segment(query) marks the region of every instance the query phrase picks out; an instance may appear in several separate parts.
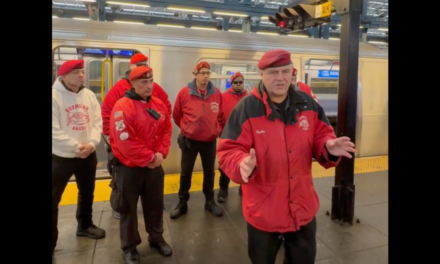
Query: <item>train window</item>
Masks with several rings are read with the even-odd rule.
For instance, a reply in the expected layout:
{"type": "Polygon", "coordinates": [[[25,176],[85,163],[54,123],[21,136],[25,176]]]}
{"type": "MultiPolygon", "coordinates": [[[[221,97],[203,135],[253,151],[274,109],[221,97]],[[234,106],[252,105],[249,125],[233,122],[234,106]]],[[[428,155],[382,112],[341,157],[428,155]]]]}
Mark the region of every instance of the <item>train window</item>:
{"type": "Polygon", "coordinates": [[[313,93],[318,95],[323,94],[337,94],[338,87],[339,67],[339,61],[335,60],[325,59],[316,59],[312,58],[306,61],[304,69],[305,70],[306,82],[310,87],[313,93]]]}
{"type": "Polygon", "coordinates": [[[213,59],[201,59],[200,61],[204,60],[210,63],[212,73],[210,77],[211,82],[222,92],[230,88],[231,85],[229,81],[231,75],[238,71],[244,76],[244,87],[248,92],[255,86],[256,86],[261,79],[259,73],[257,66],[258,61],[243,61],[213,59]]]}

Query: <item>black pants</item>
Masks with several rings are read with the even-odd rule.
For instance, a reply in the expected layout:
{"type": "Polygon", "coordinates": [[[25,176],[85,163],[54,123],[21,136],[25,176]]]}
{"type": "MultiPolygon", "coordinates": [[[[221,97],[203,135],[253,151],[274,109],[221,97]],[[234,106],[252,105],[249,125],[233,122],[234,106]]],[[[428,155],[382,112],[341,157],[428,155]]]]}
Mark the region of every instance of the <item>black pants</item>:
{"type": "Polygon", "coordinates": [[[93,225],[92,216],[92,208],[94,196],[95,182],[97,163],[97,159],[96,152],[92,152],[86,159],[76,158],[64,158],[52,154],[52,245],[55,249],[58,237],[57,221],[58,223],[58,207],[63,193],[72,175],[75,176],[78,192],[76,218],[78,222],[78,229],[86,229],[93,225]]]}
{"type": "Polygon", "coordinates": [[[229,186],[230,180],[223,171],[220,168],[218,169],[220,173],[219,181],[219,185],[220,189],[227,190],[229,186]]]}
{"type": "Polygon", "coordinates": [[[138,229],[137,207],[139,195],[141,199],[142,208],[146,231],[149,234],[148,241],[154,243],[163,241],[163,216],[164,184],[164,171],[161,165],[154,169],[136,167],[138,168],[129,167],[122,164],[115,166],[116,177],[114,179],[119,189],[123,191],[123,201],[128,209],[120,213],[120,231],[121,247],[124,252],[128,252],[136,248],[137,245],[141,244],[141,240],[138,229]]]}
{"type": "Polygon", "coordinates": [[[214,169],[216,154],[216,140],[209,142],[203,142],[191,140],[191,148],[182,150],[181,166],[180,185],[179,192],[178,194],[179,198],[188,201],[190,197],[189,191],[191,186],[191,180],[194,167],[197,156],[200,152],[200,154],[203,170],[203,193],[207,199],[213,199],[214,191],[214,178],[215,174],[214,169]]]}
{"type": "Polygon", "coordinates": [[[295,232],[290,232],[282,234],[278,233],[270,233],[258,230],[247,223],[248,237],[248,254],[251,260],[252,264],[275,264],[277,254],[283,240],[282,239],[284,236],[285,255],[283,264],[314,264],[316,255],[316,232],[317,226],[315,217],[309,224],[301,227],[299,231],[295,232]]]}

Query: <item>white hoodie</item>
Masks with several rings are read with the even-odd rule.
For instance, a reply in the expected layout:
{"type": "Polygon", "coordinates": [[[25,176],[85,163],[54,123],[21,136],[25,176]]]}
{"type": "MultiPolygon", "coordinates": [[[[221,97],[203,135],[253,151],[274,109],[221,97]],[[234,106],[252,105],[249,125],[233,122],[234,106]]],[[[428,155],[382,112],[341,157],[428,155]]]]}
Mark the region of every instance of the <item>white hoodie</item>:
{"type": "Polygon", "coordinates": [[[99,103],[95,95],[91,90],[84,88],[77,93],[72,92],[66,89],[59,78],[54,83],[52,89],[52,153],[58,156],[68,158],[77,157],[78,148],[82,145],[87,143],[92,145],[95,150],[101,140],[102,122],[101,112],[99,103]]]}

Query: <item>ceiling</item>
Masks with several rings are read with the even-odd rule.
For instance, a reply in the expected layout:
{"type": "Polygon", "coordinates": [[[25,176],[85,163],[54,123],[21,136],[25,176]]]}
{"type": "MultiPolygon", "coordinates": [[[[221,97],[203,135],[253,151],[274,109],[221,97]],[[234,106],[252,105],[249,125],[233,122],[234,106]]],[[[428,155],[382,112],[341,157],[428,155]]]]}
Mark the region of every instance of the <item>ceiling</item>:
{"type": "MultiPolygon", "coordinates": [[[[137,1],[117,0],[113,1],[101,0],[52,0],[52,16],[79,19],[90,19],[87,10],[87,6],[105,3],[105,20],[114,22],[123,21],[151,24],[162,24],[190,27],[221,29],[224,24],[223,19],[227,19],[229,30],[241,30],[244,16],[250,16],[250,32],[265,32],[280,33],[280,29],[266,19],[268,15],[273,15],[278,11],[278,7],[287,5],[296,2],[304,3],[317,1],[311,0],[302,1],[298,0],[165,0],[137,1]],[[229,15],[217,14],[218,10],[229,15]]],[[[373,41],[388,42],[388,0],[363,0],[368,2],[366,16],[362,16],[361,22],[363,28],[367,30],[367,41],[373,41]]],[[[338,38],[340,27],[339,16],[332,15],[330,38],[338,38]]]]}

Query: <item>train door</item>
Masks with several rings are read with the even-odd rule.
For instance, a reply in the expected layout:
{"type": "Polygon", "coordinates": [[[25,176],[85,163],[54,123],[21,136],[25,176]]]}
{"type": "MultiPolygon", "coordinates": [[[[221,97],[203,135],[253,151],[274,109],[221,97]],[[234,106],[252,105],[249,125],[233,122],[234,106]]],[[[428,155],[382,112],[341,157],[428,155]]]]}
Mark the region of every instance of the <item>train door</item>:
{"type": "Polygon", "coordinates": [[[126,73],[129,69],[130,58],[114,58],[112,62],[113,66],[113,73],[112,71],[114,83],[121,79],[121,78],[125,76],[126,73]]]}

